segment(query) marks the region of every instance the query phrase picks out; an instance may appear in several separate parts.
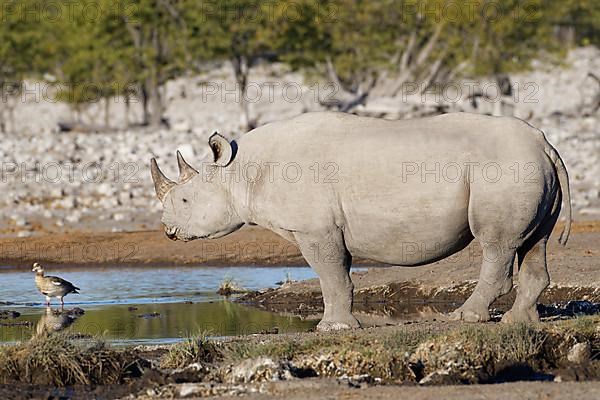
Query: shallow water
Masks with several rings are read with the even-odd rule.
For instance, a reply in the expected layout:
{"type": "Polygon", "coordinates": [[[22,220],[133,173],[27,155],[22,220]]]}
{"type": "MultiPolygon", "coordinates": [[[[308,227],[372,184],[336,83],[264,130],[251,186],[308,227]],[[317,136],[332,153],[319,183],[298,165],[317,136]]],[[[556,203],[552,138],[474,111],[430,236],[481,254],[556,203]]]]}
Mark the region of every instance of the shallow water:
{"type": "MultiPolygon", "coordinates": [[[[268,287],[275,287],[278,281],[285,280],[287,276],[294,280],[301,280],[317,277],[309,267],[298,267],[292,268],[276,267],[171,267],[169,268],[104,268],[82,269],[52,269],[47,271],[45,275],[55,275],[67,280],[81,288],[81,295],[71,294],[64,299],[69,306],[103,305],[114,304],[136,304],[190,301],[206,301],[223,299],[215,293],[222,281],[227,277],[232,278],[241,288],[253,290],[268,287]]],[[[31,306],[43,306],[44,299],[37,290],[34,283],[34,273],[27,271],[0,271],[0,302],[10,302],[16,305],[31,306]]]]}
{"type": "Polygon", "coordinates": [[[305,331],[315,326],[318,321],[304,321],[299,318],[279,315],[232,303],[215,293],[221,282],[228,276],[244,289],[257,289],[277,286],[277,282],[290,278],[296,280],[308,279],[316,276],[310,268],[254,267],[179,267],[175,268],[104,268],[82,269],[52,269],[46,274],[60,276],[81,288],[81,295],[67,295],[65,311],[79,306],[86,313],[75,319],[65,314],[55,314],[59,309],[57,300],[53,300],[53,312],[47,310],[43,303],[44,299],[35,288],[33,273],[26,271],[0,271],[0,302],[9,303],[0,306],[0,310],[14,310],[22,313],[19,318],[11,320],[0,320],[0,323],[29,322],[30,326],[0,326],[0,342],[11,342],[28,339],[44,327],[54,330],[67,330],[72,333],[102,335],[108,340],[121,344],[152,343],[169,343],[203,331],[213,336],[224,336],[256,333],[277,327],[280,332],[305,331]]]}
{"type": "Polygon", "coordinates": [[[15,309],[22,313],[20,318],[11,321],[30,321],[31,326],[0,327],[0,342],[13,342],[26,340],[46,329],[52,331],[67,331],[74,334],[100,336],[116,344],[162,344],[176,342],[193,335],[203,333],[217,337],[257,333],[277,327],[279,332],[294,332],[310,330],[319,321],[304,321],[295,317],[286,317],[273,313],[254,309],[223,300],[212,302],[203,302],[190,304],[182,303],[156,303],[131,306],[125,305],[93,306],[85,308],[85,314],[79,317],[67,315],[68,307],[61,314],[58,308],[49,309],[39,308],[15,309]]]}

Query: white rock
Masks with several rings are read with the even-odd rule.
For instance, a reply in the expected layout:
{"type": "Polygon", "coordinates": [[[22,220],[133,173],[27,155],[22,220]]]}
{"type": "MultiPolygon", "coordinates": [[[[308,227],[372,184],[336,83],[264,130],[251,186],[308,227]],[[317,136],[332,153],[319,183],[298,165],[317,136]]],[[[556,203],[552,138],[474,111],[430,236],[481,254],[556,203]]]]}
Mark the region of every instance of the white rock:
{"type": "Polygon", "coordinates": [[[125,214],[121,213],[114,213],[112,216],[112,218],[113,220],[119,222],[119,221],[123,221],[128,217],[125,214]]]}
{"type": "Polygon", "coordinates": [[[111,184],[107,183],[103,183],[99,185],[98,185],[96,190],[98,194],[105,196],[110,196],[114,195],[115,190],[111,184]]]}
{"type": "Polygon", "coordinates": [[[292,376],[288,368],[284,365],[277,363],[270,358],[262,356],[254,359],[247,359],[232,367],[230,375],[228,378],[232,383],[245,383],[257,381],[264,381],[268,380],[273,381],[291,379],[292,376]]]}
{"type": "Polygon", "coordinates": [[[595,208],[587,207],[579,210],[579,213],[582,215],[600,215],[600,208],[595,208]]]}
{"type": "Polygon", "coordinates": [[[589,361],[591,356],[591,346],[589,342],[585,342],[581,343],[576,343],[569,351],[567,355],[567,359],[571,362],[577,364],[581,364],[585,363],[589,361]]]}
{"type": "Polygon", "coordinates": [[[17,218],[15,221],[15,225],[18,227],[24,227],[28,225],[28,221],[23,218],[17,218]]]}
{"type": "Polygon", "coordinates": [[[185,383],[180,386],[179,392],[179,396],[181,397],[198,396],[202,394],[204,388],[202,385],[193,383],[185,383]]]}
{"type": "Polygon", "coordinates": [[[179,120],[172,124],[172,130],[176,132],[184,132],[186,133],[191,131],[191,125],[189,121],[187,120],[179,120]]]}
{"type": "Polygon", "coordinates": [[[80,222],[81,218],[81,214],[78,212],[71,212],[66,216],[65,220],[70,223],[72,224],[80,222]]]}

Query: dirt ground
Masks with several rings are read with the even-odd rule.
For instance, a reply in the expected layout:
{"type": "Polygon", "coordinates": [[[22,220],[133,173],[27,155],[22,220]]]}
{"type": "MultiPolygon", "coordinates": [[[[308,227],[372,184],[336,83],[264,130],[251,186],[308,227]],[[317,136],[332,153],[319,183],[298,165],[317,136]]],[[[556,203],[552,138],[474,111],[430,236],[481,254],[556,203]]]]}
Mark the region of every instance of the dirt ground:
{"type": "MultiPolygon", "coordinates": [[[[600,397],[600,382],[576,382],[560,383],[538,382],[519,382],[488,385],[433,386],[429,387],[411,386],[375,386],[363,388],[350,388],[332,379],[306,379],[296,381],[292,383],[274,383],[269,386],[269,394],[254,394],[243,397],[250,400],[285,398],[289,400],[303,400],[315,398],[317,392],[320,399],[371,399],[394,400],[398,399],[427,400],[431,399],[460,400],[472,399],[481,400],[553,400],[565,399],[596,400],[600,397]]],[[[228,397],[214,397],[214,399],[224,399],[228,397]]]]}
{"type": "MultiPolygon", "coordinates": [[[[187,243],[168,240],[161,230],[122,232],[94,232],[42,233],[28,238],[0,237],[0,264],[5,267],[22,268],[28,267],[34,261],[66,267],[102,265],[172,266],[191,265],[279,265],[294,266],[306,264],[296,246],[272,232],[258,227],[244,227],[238,231],[217,240],[200,240],[187,243]]],[[[556,243],[554,235],[550,240],[548,261],[553,282],[576,285],[600,284],[599,280],[590,280],[590,274],[598,273],[600,264],[600,221],[583,221],[574,224],[569,244],[564,248],[556,243]]],[[[401,268],[403,281],[417,280],[437,284],[445,284],[477,278],[481,253],[475,240],[468,248],[447,259],[421,267],[401,268]]],[[[356,283],[358,288],[364,285],[373,285],[389,281],[391,275],[397,275],[396,270],[391,269],[386,272],[363,276],[356,283]]],[[[353,266],[382,266],[369,260],[354,259],[353,266]]],[[[411,248],[406,251],[428,251],[425,249],[411,248]]],[[[560,231],[561,226],[556,226],[555,233],[560,231]]]]}
{"type": "Polygon", "coordinates": [[[74,231],[62,234],[44,234],[27,238],[0,238],[0,265],[18,268],[28,267],[35,261],[49,265],[70,266],[119,265],[150,266],[215,265],[305,265],[297,247],[270,231],[252,227],[248,227],[220,239],[185,243],[168,240],[162,231],[142,231],[115,233],[107,232],[80,232],[74,231]]]}

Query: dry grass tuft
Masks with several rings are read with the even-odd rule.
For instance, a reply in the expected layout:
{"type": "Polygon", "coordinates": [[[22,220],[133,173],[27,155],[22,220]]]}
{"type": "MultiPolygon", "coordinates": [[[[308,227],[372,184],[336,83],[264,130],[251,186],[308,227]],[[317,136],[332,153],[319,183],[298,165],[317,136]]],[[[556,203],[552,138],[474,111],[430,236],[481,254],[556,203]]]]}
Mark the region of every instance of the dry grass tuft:
{"type": "Polygon", "coordinates": [[[27,342],[0,348],[0,383],[6,384],[15,383],[23,383],[58,386],[101,384],[112,384],[121,382],[128,372],[128,367],[135,362],[135,358],[130,352],[120,352],[110,349],[101,341],[97,340],[90,344],[74,343],[64,334],[45,334],[35,337],[27,342]]]}
{"type": "Polygon", "coordinates": [[[567,354],[575,343],[591,342],[593,360],[599,353],[600,330],[597,317],[585,318],[556,324],[528,325],[481,324],[457,326],[448,330],[413,329],[371,330],[316,335],[297,341],[283,337],[271,338],[267,341],[234,341],[226,343],[223,348],[224,361],[234,366],[246,360],[267,357],[275,361],[282,360],[289,363],[292,373],[308,376],[368,376],[375,381],[386,383],[396,383],[408,381],[426,383],[479,383],[505,379],[528,378],[519,371],[530,374],[567,363],[567,354]]]}
{"type": "Polygon", "coordinates": [[[543,358],[543,350],[548,334],[542,329],[532,326],[517,324],[496,326],[476,325],[466,326],[458,329],[432,338],[419,344],[415,351],[411,356],[411,362],[422,365],[422,369],[419,374],[423,377],[429,375],[437,383],[447,382],[458,383],[475,383],[484,381],[497,373],[499,368],[514,365],[528,365],[534,368],[543,358]]]}

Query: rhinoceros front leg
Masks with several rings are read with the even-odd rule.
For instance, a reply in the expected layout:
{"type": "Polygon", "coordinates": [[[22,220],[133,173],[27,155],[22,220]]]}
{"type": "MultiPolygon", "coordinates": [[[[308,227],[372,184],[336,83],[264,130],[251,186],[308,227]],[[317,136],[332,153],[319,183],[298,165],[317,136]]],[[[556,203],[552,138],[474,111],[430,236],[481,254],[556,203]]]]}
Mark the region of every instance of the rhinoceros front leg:
{"type": "Polygon", "coordinates": [[[321,331],[339,330],[361,327],[356,318],[352,315],[353,285],[349,275],[351,264],[351,257],[344,243],[342,233],[337,229],[318,233],[294,233],[295,239],[304,257],[319,276],[324,304],[324,316],[316,328],[321,331]]]}

